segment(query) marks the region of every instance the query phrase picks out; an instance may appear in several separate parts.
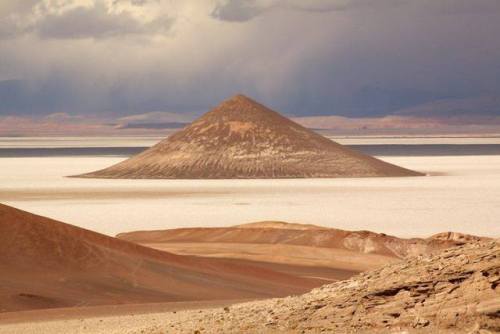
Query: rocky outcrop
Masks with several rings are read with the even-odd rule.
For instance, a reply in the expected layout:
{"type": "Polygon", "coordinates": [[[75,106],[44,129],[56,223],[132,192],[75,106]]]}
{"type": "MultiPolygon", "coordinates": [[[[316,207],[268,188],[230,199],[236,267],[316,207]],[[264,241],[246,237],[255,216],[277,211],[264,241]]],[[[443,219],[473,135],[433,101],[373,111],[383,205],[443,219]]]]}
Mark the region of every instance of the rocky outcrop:
{"type": "Polygon", "coordinates": [[[138,155],[105,169],[79,176],[94,178],[208,179],[259,178],[305,178],[360,177],[417,176],[423,174],[390,164],[352,150],[330,140],[296,123],[260,104],[242,95],[237,95],[227,100],[183,129],[138,155]]]}
{"type": "MultiPolygon", "coordinates": [[[[305,295],[236,305],[229,308],[191,312],[186,312],[181,319],[165,324],[169,331],[177,333],[319,333],[327,332],[334,333],[493,333],[500,331],[500,244],[498,240],[471,243],[451,248],[430,256],[414,257],[402,262],[386,266],[381,269],[361,274],[351,279],[328,285],[313,290],[305,295]]],[[[162,329],[157,328],[142,331],[146,333],[159,333],[162,329]]]]}
{"type": "Polygon", "coordinates": [[[467,234],[455,232],[444,232],[433,235],[427,240],[449,241],[454,242],[458,244],[462,244],[467,243],[473,241],[480,241],[485,239],[485,238],[467,234]]]}

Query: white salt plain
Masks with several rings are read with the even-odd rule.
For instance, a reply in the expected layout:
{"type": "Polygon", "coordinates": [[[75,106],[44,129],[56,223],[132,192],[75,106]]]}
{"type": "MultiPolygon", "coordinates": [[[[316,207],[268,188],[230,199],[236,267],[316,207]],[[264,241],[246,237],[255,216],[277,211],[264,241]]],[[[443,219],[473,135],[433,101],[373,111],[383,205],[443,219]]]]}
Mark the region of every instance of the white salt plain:
{"type": "Polygon", "coordinates": [[[500,237],[500,156],[468,156],[378,157],[389,162],[427,173],[432,176],[403,178],[324,179],[268,180],[101,180],[70,178],[65,177],[106,167],[124,159],[124,157],[96,157],[89,156],[0,158],[0,202],[79,226],[111,235],[126,231],[159,229],[194,226],[226,226],[262,220],[281,220],[290,222],[307,223],[352,230],[368,230],[401,236],[426,236],[443,231],[455,231],[495,237],[500,237]]]}
{"type": "MultiPolygon", "coordinates": [[[[156,136],[118,136],[116,137],[0,137],[0,148],[46,148],[97,147],[144,147],[151,146],[164,138],[156,136]]],[[[488,136],[483,135],[479,137],[469,136],[400,136],[396,137],[392,136],[326,136],[329,138],[345,145],[414,145],[437,144],[500,144],[500,136],[497,134],[492,134],[488,136]]]]}

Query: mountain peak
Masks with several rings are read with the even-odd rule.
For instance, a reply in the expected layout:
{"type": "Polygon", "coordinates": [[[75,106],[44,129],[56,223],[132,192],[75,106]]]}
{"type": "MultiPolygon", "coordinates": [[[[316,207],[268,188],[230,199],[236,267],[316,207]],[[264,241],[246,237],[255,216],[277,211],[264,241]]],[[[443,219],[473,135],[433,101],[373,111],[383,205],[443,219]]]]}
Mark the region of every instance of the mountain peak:
{"type": "Polygon", "coordinates": [[[225,100],[224,102],[240,102],[253,103],[257,103],[254,100],[243,94],[237,94],[225,100]]]}
{"type": "Polygon", "coordinates": [[[233,96],[224,100],[217,106],[212,110],[219,110],[227,108],[236,107],[247,107],[258,106],[259,104],[254,100],[242,94],[237,94],[233,96]]]}
{"type": "Polygon", "coordinates": [[[140,154],[107,169],[83,175],[83,177],[118,178],[170,178],[193,179],[260,178],[351,177],[382,176],[415,176],[421,174],[382,161],[348,149],[298,124],[244,95],[238,94],[226,100],[181,130],[140,154]]]}
{"type": "Polygon", "coordinates": [[[235,119],[248,117],[251,115],[265,115],[265,114],[274,116],[274,117],[278,116],[281,118],[285,118],[263,105],[252,99],[242,94],[237,94],[223,101],[217,106],[200,118],[203,119],[210,118],[210,116],[217,115],[223,115],[230,116],[235,119]]]}

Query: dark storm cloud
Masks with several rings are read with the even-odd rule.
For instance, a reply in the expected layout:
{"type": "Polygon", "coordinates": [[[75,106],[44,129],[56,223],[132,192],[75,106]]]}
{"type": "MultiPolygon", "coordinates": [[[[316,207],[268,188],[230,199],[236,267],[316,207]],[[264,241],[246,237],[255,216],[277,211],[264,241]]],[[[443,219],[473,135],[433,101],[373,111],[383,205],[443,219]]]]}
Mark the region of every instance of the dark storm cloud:
{"type": "Polygon", "coordinates": [[[398,6],[406,6],[418,8],[425,8],[435,13],[449,14],[472,13],[483,13],[500,10],[499,0],[481,0],[477,1],[463,0],[396,0],[309,0],[309,1],[297,0],[220,0],[216,5],[211,15],[215,18],[223,21],[242,22],[250,20],[264,13],[281,9],[309,12],[321,12],[340,11],[365,7],[377,8],[381,9],[398,6]]]}
{"type": "Polygon", "coordinates": [[[79,103],[78,97],[74,96],[74,92],[66,82],[60,78],[51,78],[51,79],[37,85],[33,85],[28,82],[21,80],[6,80],[0,81],[0,100],[2,103],[0,111],[0,115],[19,114],[27,114],[32,115],[52,113],[54,110],[63,111],[76,102],[79,103]]]}
{"type": "Polygon", "coordinates": [[[263,13],[281,8],[309,11],[319,11],[317,12],[345,9],[345,4],[334,1],[305,1],[301,3],[293,1],[281,1],[277,0],[273,1],[243,0],[229,0],[217,4],[211,14],[215,18],[223,21],[238,22],[242,22],[250,20],[263,13]]]}
{"type": "Polygon", "coordinates": [[[87,0],[68,0],[72,5],[62,9],[50,7],[50,0],[34,10],[33,1],[20,7],[0,7],[0,108],[0,114],[46,114],[55,112],[132,114],[161,111],[195,112],[204,111],[235,92],[247,94],[282,112],[298,115],[338,114],[352,116],[368,116],[424,110],[428,115],[433,106],[446,106],[446,112],[500,114],[500,109],[493,106],[496,97],[500,96],[500,0],[375,0],[287,1],[281,0],[185,1],[153,0],[97,0],[90,4],[87,0]],[[5,18],[17,24],[1,24],[5,18]]]}
{"type": "Polygon", "coordinates": [[[265,9],[257,5],[255,1],[249,0],[235,0],[222,4],[217,4],[212,13],[211,14],[213,17],[224,21],[230,21],[234,22],[241,21],[245,21],[249,20],[262,13],[265,9]]]}
{"type": "Polygon", "coordinates": [[[340,11],[363,6],[367,7],[374,6],[381,7],[389,5],[397,5],[406,2],[406,0],[379,0],[375,1],[357,0],[311,0],[307,1],[299,0],[269,0],[265,1],[253,0],[227,0],[217,3],[211,15],[215,18],[223,21],[240,22],[247,21],[266,12],[272,11],[280,9],[310,12],[320,12],[340,11]]]}

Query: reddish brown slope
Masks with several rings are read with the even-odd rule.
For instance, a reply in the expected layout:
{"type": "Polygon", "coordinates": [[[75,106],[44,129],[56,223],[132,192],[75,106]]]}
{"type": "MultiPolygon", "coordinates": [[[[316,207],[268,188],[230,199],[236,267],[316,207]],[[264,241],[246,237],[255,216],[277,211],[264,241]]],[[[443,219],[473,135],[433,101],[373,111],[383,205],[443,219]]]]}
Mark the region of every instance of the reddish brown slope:
{"type": "Polygon", "coordinates": [[[184,301],[218,299],[255,298],[290,294],[308,290],[318,282],[228,261],[174,255],[89,231],[0,204],[0,312],[31,309],[69,306],[153,302],[184,301]]]}
{"type": "MultiPolygon", "coordinates": [[[[202,328],[204,333],[342,333],[385,334],[389,333],[428,334],[483,334],[500,332],[500,240],[494,241],[473,242],[426,256],[415,257],[362,274],[345,281],[323,286],[301,296],[261,301],[231,306],[229,312],[221,309],[206,310],[195,312],[184,312],[178,318],[167,321],[169,314],[164,315],[169,330],[178,333],[192,333],[202,328]]],[[[142,328],[140,333],[160,333],[165,330],[166,325],[150,329],[142,328]]]]}
{"type": "Polygon", "coordinates": [[[473,241],[477,241],[483,238],[454,233],[445,233],[426,239],[417,238],[405,239],[367,231],[348,231],[309,225],[268,221],[223,228],[186,228],[157,231],[141,231],[120,234],[116,237],[153,248],[181,255],[190,255],[231,260],[240,263],[245,262],[284,273],[302,277],[312,277],[326,281],[347,279],[360,272],[374,269],[412,255],[427,254],[434,251],[473,241]]]}
{"type": "Polygon", "coordinates": [[[204,115],[185,128],[138,155],[103,170],[81,175],[81,177],[108,178],[226,179],[224,178],[268,178],[345,177],[394,176],[416,176],[422,174],[396,166],[354,151],[313,132],[243,95],[235,95],[204,115]]]}
{"type": "Polygon", "coordinates": [[[170,243],[216,243],[294,245],[321,248],[332,248],[350,251],[358,253],[373,254],[402,258],[412,255],[426,254],[436,250],[442,249],[472,241],[477,241],[482,238],[456,233],[442,233],[427,239],[418,238],[406,239],[368,231],[349,231],[312,225],[294,224],[279,222],[259,222],[224,228],[187,228],[153,231],[140,231],[118,234],[118,238],[141,244],[170,243]]]}

